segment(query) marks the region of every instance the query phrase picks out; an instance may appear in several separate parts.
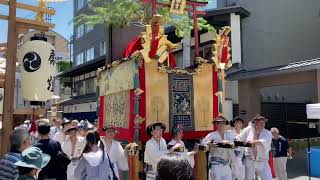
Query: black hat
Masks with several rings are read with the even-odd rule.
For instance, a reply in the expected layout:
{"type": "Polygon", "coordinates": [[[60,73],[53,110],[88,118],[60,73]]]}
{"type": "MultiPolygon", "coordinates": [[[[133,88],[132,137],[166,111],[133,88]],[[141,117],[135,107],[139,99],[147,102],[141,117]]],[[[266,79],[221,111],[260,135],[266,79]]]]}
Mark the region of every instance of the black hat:
{"type": "Polygon", "coordinates": [[[183,126],[180,124],[178,124],[172,127],[172,134],[174,135],[178,133],[179,131],[183,130],[183,126]]]}
{"type": "Polygon", "coordinates": [[[160,122],[155,122],[157,123],[153,123],[149,125],[146,129],[148,135],[151,136],[152,136],[152,132],[153,130],[156,126],[160,126],[162,128],[162,132],[164,132],[166,128],[165,124],[164,124],[160,122]]]}
{"type": "Polygon", "coordinates": [[[71,123],[71,121],[69,119],[65,118],[63,118],[63,120],[61,124],[63,126],[66,124],[71,123]]]}
{"type": "Polygon", "coordinates": [[[236,121],[241,121],[244,125],[244,120],[239,116],[235,117],[232,121],[231,119],[230,124],[233,128],[236,121]]]}
{"type": "Polygon", "coordinates": [[[104,132],[110,129],[115,131],[115,133],[119,133],[118,132],[117,128],[113,125],[106,125],[108,126],[104,126],[102,129],[103,132],[104,130],[104,132]]]}
{"type": "Polygon", "coordinates": [[[224,117],[220,115],[216,117],[212,122],[213,123],[222,122],[226,122],[226,126],[227,125],[229,124],[229,120],[228,120],[224,117]]]}
{"type": "Polygon", "coordinates": [[[78,130],[78,126],[71,126],[70,128],[66,130],[66,134],[69,134],[69,132],[74,130],[78,130]]]}
{"type": "Polygon", "coordinates": [[[250,121],[254,124],[257,120],[265,120],[263,121],[268,122],[268,119],[267,119],[259,114],[258,114],[250,121]]]}

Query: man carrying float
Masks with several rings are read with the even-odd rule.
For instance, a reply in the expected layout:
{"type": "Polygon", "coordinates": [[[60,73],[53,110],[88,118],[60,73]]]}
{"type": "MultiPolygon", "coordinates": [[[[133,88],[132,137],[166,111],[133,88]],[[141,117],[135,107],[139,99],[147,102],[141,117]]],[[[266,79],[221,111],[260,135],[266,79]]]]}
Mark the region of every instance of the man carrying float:
{"type": "Polygon", "coordinates": [[[230,166],[231,162],[231,161],[234,157],[234,153],[232,149],[233,147],[233,136],[231,132],[230,131],[226,131],[226,128],[229,123],[227,119],[222,116],[217,116],[213,122],[213,123],[217,125],[217,130],[210,133],[203,139],[202,144],[206,145],[210,148],[210,152],[208,160],[209,166],[209,180],[232,180],[232,175],[230,166]]]}
{"type": "Polygon", "coordinates": [[[158,122],[156,123],[150,124],[147,128],[147,134],[152,137],[147,141],[145,148],[144,157],[144,161],[146,164],[146,180],[155,180],[157,164],[162,156],[175,150],[181,147],[182,147],[180,143],[178,143],[174,146],[168,150],[167,151],[167,146],[166,142],[162,137],[162,133],[165,131],[166,127],[163,123],[158,122]]]}
{"type": "MultiPolygon", "coordinates": [[[[234,150],[234,152],[235,156],[231,167],[233,180],[244,180],[245,176],[245,172],[244,157],[245,147],[236,147],[234,150]]],[[[230,122],[230,126],[233,128],[229,131],[233,134],[234,139],[235,138],[242,132],[242,128],[244,123],[244,120],[240,117],[239,116],[235,118],[230,122]]],[[[235,145],[237,145],[236,142],[235,140],[235,145]]]]}
{"type": "Polygon", "coordinates": [[[256,174],[262,180],[272,180],[272,176],[270,167],[268,163],[269,157],[269,152],[271,149],[272,135],[270,131],[264,128],[267,121],[265,117],[257,115],[252,119],[252,124],[247,127],[237,136],[237,140],[252,144],[252,147],[246,148],[245,155],[246,159],[245,160],[245,180],[253,180],[256,174]]]}
{"type": "Polygon", "coordinates": [[[181,147],[177,149],[174,153],[176,153],[181,155],[188,161],[192,168],[194,167],[194,156],[198,151],[198,145],[195,146],[194,151],[188,152],[188,151],[185,146],[184,142],[182,141],[183,135],[183,127],[180,123],[172,128],[172,134],[173,138],[168,144],[168,149],[169,149],[179,143],[181,144],[181,147]]]}

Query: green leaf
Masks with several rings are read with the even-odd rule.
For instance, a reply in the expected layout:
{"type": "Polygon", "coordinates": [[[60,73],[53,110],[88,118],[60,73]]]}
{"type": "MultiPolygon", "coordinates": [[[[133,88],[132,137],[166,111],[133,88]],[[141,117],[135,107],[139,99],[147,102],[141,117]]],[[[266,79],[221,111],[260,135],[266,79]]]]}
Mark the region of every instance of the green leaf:
{"type": "MultiPolygon", "coordinates": [[[[87,23],[93,25],[101,24],[110,25],[114,27],[119,27],[130,26],[133,21],[139,21],[144,20],[143,24],[149,24],[151,17],[151,7],[149,4],[145,5],[136,0],[115,0],[111,2],[104,0],[93,0],[89,2],[89,8],[92,12],[92,14],[82,14],[73,19],[76,24],[87,23]]],[[[169,8],[158,8],[157,12],[163,16],[164,20],[166,26],[172,26],[176,27],[175,34],[179,37],[187,36],[190,37],[193,26],[193,19],[189,17],[189,15],[187,12],[183,14],[174,14],[169,11],[169,8]]],[[[206,20],[202,18],[198,18],[198,29],[201,30],[214,31],[214,29],[206,20]]],[[[162,0],[158,2],[166,3],[170,3],[170,0],[162,0]]],[[[207,0],[197,0],[200,2],[204,2],[207,0]]]]}

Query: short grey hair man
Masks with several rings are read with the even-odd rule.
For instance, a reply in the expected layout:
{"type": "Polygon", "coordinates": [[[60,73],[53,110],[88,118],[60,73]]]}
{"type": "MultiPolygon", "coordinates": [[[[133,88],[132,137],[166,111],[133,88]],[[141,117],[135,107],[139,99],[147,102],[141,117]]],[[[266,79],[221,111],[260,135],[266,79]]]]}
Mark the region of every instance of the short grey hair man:
{"type": "Polygon", "coordinates": [[[274,134],[279,135],[279,130],[275,127],[274,127],[270,129],[271,133],[274,134]]]}
{"type": "Polygon", "coordinates": [[[27,148],[28,147],[21,147],[27,145],[29,148],[30,144],[28,145],[29,144],[24,144],[26,140],[30,139],[30,135],[28,133],[25,129],[17,129],[13,131],[9,137],[9,138],[11,145],[11,149],[14,150],[18,150],[22,152],[23,150],[27,148]]]}
{"type": "Polygon", "coordinates": [[[9,138],[11,146],[11,147],[10,151],[6,154],[4,155],[3,159],[0,160],[0,179],[13,180],[18,176],[18,171],[15,164],[13,164],[20,160],[21,160],[21,152],[28,148],[30,146],[31,142],[30,136],[26,130],[24,129],[16,129],[10,134],[9,138]]]}
{"type": "Polygon", "coordinates": [[[286,168],[287,160],[289,145],[287,139],[280,135],[278,128],[274,127],[272,127],[270,131],[271,131],[273,138],[273,157],[275,169],[275,174],[278,180],[287,180],[287,172],[286,168]]]}

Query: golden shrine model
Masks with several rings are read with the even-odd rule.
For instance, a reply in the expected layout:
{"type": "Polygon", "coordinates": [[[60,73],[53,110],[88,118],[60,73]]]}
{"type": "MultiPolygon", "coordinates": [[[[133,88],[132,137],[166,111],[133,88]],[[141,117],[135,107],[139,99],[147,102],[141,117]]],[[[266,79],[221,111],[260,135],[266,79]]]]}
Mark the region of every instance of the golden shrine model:
{"type": "Polygon", "coordinates": [[[213,128],[212,121],[218,114],[223,114],[224,92],[224,83],[225,69],[231,67],[230,52],[228,35],[230,31],[230,27],[225,27],[214,37],[215,43],[212,50],[213,58],[209,60],[197,57],[195,61],[195,68],[191,69],[181,69],[175,67],[175,61],[172,52],[178,46],[168,40],[164,33],[163,22],[161,15],[154,15],[150,25],[147,25],[144,32],[128,45],[125,54],[126,58],[116,61],[99,71],[98,77],[99,89],[99,130],[104,125],[109,124],[116,125],[120,133],[116,135],[118,139],[130,142],[147,141],[148,138],[145,130],[146,126],[155,122],[161,122],[168,126],[163,138],[170,138],[168,131],[175,124],[182,124],[184,128],[184,135],[185,139],[197,139],[205,136],[213,128]]]}

